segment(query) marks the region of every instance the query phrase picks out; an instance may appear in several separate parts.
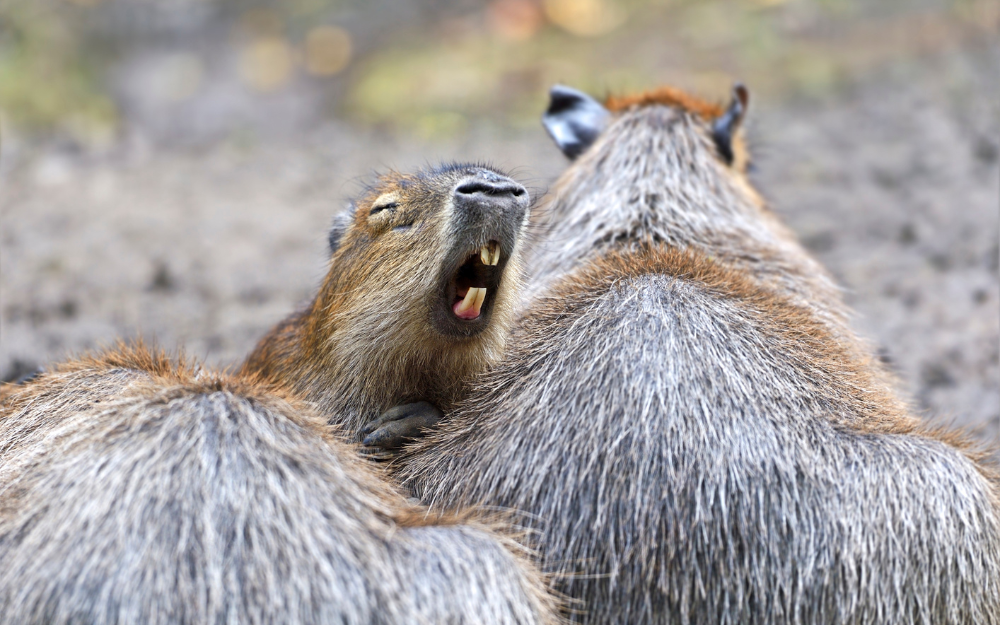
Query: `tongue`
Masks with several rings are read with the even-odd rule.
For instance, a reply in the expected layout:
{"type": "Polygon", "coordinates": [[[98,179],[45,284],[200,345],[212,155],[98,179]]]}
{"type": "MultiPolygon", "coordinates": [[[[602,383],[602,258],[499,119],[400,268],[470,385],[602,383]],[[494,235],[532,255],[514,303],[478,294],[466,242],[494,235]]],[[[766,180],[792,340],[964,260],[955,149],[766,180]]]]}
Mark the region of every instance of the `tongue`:
{"type": "Polygon", "coordinates": [[[464,298],[453,305],[453,311],[458,318],[465,320],[470,320],[478,318],[487,292],[487,288],[469,288],[464,298]]]}

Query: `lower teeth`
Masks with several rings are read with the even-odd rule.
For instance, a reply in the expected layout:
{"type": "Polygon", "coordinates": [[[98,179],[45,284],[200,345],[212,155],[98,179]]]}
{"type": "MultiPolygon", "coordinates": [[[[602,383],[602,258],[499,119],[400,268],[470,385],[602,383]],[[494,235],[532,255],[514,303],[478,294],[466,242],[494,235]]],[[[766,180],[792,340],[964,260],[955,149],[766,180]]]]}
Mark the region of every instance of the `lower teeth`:
{"type": "Polygon", "coordinates": [[[462,300],[455,309],[455,314],[462,315],[470,310],[474,310],[476,316],[478,316],[485,299],[487,288],[470,288],[462,300]]]}

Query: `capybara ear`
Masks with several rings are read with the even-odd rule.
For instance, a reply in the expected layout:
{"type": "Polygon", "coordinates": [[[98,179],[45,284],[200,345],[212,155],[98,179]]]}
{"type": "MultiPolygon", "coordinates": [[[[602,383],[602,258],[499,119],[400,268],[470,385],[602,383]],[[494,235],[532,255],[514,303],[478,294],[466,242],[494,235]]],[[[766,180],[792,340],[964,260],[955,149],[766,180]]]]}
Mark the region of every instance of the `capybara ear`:
{"type": "Polygon", "coordinates": [[[587,94],[562,85],[554,85],[550,91],[550,104],[542,119],[542,123],[557,145],[568,158],[574,159],[584,152],[592,144],[607,125],[611,114],[602,104],[587,94]]]}
{"type": "Polygon", "coordinates": [[[328,239],[329,251],[331,255],[335,253],[339,246],[341,239],[351,225],[354,215],[355,207],[352,203],[334,217],[328,235],[328,239]]]}
{"type": "Polygon", "coordinates": [[[733,139],[745,115],[748,105],[749,93],[746,87],[740,83],[736,83],[733,88],[733,95],[731,103],[725,112],[714,121],[712,128],[712,137],[722,157],[728,164],[732,164],[734,159],[733,144],[733,139]]]}

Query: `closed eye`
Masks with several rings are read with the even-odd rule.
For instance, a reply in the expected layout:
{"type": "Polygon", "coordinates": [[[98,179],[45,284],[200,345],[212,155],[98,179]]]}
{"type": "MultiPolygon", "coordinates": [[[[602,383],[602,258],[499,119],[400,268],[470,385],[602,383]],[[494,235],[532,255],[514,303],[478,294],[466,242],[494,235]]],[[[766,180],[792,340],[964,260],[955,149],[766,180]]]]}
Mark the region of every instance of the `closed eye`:
{"type": "Polygon", "coordinates": [[[386,204],[375,206],[370,210],[370,215],[373,215],[384,210],[392,210],[398,208],[399,204],[398,202],[391,202],[386,204]]]}

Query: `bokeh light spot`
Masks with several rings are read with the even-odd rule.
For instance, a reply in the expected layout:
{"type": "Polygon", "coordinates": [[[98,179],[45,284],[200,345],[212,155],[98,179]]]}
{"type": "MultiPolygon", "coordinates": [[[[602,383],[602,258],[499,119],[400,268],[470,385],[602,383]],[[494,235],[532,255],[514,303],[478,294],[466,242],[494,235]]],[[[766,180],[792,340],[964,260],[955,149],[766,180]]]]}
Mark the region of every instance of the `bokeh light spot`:
{"type": "Polygon", "coordinates": [[[503,38],[515,41],[527,40],[537,33],[543,23],[543,15],[540,7],[535,0],[496,0],[487,7],[487,19],[491,30],[503,38]]]}
{"type": "Polygon", "coordinates": [[[342,28],[331,26],[323,26],[312,29],[308,34],[305,43],[305,68],[310,74],[318,76],[330,76],[338,73],[345,69],[350,61],[352,49],[350,34],[342,28]]]}
{"type": "Polygon", "coordinates": [[[575,35],[587,37],[605,34],[615,29],[624,23],[626,17],[623,8],[608,0],[544,0],[544,7],[546,15],[554,24],[575,35]]]}
{"type": "Polygon", "coordinates": [[[293,52],[285,39],[273,36],[268,36],[254,39],[241,50],[240,63],[240,75],[247,84],[254,89],[263,92],[272,92],[284,86],[290,78],[293,68],[293,52]]]}

